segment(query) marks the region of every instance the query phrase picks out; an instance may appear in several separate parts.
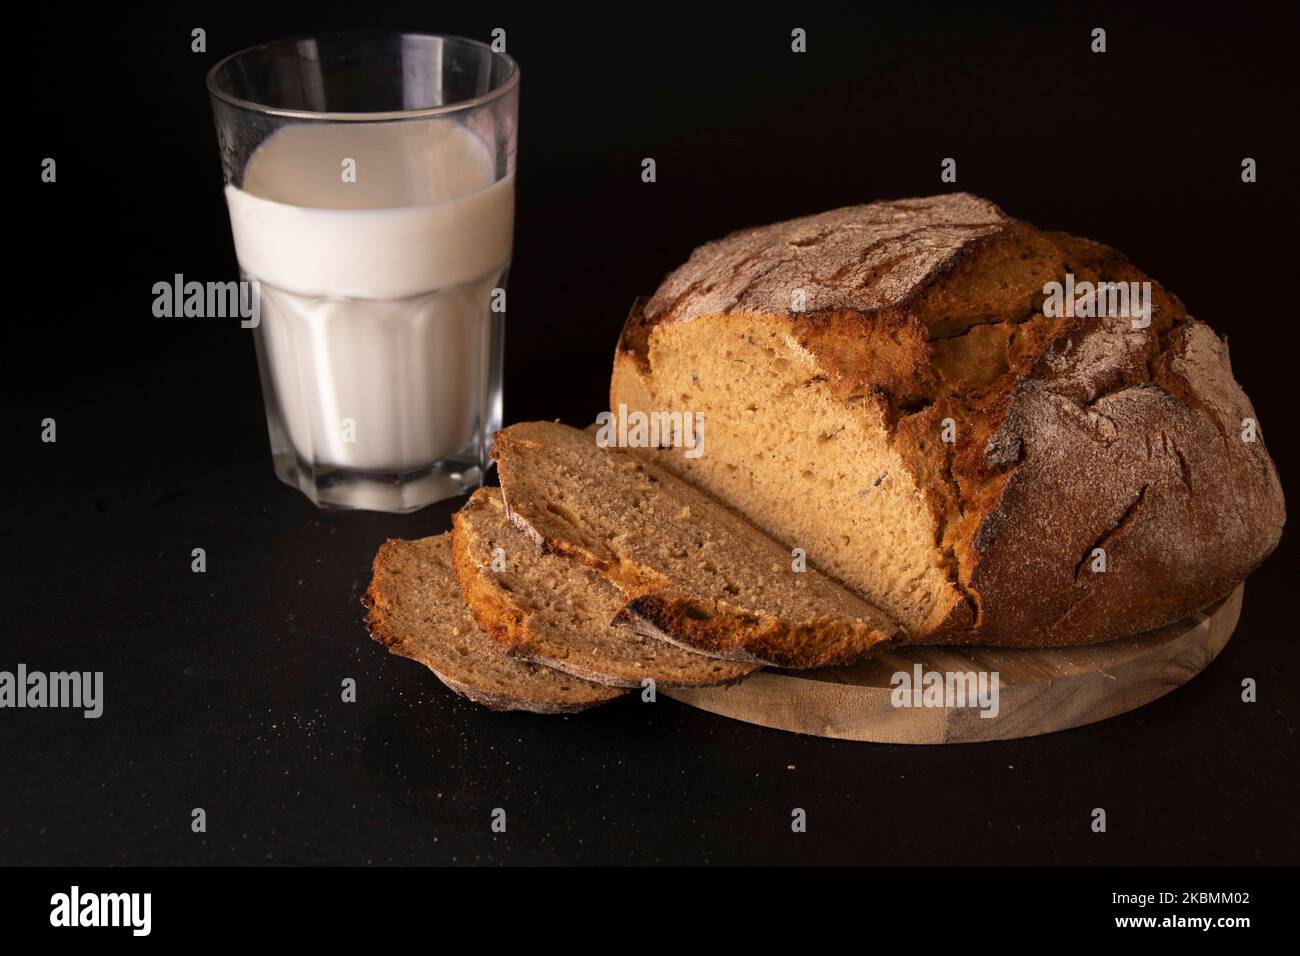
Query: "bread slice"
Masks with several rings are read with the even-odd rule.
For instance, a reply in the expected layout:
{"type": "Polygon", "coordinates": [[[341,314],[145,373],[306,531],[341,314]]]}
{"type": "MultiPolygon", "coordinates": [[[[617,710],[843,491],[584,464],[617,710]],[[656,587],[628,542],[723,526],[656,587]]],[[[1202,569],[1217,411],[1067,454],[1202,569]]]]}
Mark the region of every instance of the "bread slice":
{"type": "Polygon", "coordinates": [[[622,687],[640,687],[647,678],[665,687],[694,687],[727,684],[743,678],[757,668],[757,664],[707,657],[612,623],[625,604],[621,591],[600,574],[568,558],[544,554],[509,524],[498,489],[482,487],[455,516],[451,560],[465,600],[480,627],[513,655],[598,683],[622,687]]]}
{"type": "Polygon", "coordinates": [[[620,617],[637,630],[712,655],[794,668],[839,664],[858,659],[897,630],[885,615],[810,566],[796,571],[792,552],[710,497],[649,462],[623,452],[598,448],[595,435],[555,423],[534,422],[516,425],[497,433],[493,453],[498,465],[504,503],[511,522],[543,549],[576,558],[609,578],[629,600],[620,617]]]}
{"type": "Polygon", "coordinates": [[[450,533],[413,541],[389,540],[381,547],[374,561],[372,580],[363,602],[369,609],[366,622],[372,637],[393,652],[424,664],[453,691],[494,710],[522,710],[540,713],[567,713],[580,711],[619,696],[623,691],[573,678],[569,675],[507,656],[502,648],[479,629],[462,600],[450,564],[450,533]]]}

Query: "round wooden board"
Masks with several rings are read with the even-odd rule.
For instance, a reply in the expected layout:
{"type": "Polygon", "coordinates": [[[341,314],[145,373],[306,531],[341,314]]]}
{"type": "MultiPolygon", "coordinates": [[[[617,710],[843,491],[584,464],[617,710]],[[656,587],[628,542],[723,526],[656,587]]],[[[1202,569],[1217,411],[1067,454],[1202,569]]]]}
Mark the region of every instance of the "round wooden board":
{"type": "Polygon", "coordinates": [[[1019,738],[1054,732],[1099,721],[1138,708],[1190,680],[1214,659],[1225,646],[1239,621],[1244,585],[1239,585],[1231,594],[1182,622],[1134,637],[1097,645],[1055,649],[1021,649],[934,647],[890,649],[854,665],[810,671],[764,670],[730,687],[663,690],[666,695],[709,712],[768,727],[826,737],[887,743],[922,744],[960,743],[1019,738]],[[998,711],[995,717],[981,717],[979,708],[935,706],[894,707],[892,677],[901,670],[912,676],[918,663],[926,673],[998,673],[998,711]]]}

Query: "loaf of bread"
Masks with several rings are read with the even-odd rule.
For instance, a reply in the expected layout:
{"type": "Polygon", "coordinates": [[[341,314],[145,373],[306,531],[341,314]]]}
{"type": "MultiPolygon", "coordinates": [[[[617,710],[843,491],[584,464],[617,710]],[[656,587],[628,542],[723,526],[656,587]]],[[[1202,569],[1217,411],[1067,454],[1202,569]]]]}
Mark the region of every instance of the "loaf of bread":
{"type": "Polygon", "coordinates": [[[697,449],[648,450],[653,459],[716,495],[900,622],[913,642],[1043,646],[1099,642],[1167,625],[1228,592],[1271,552],[1285,522],[1281,488],[1252,406],[1232,376],[1226,344],[1173,296],[1104,245],[1019,223],[979,197],[955,194],[853,207],[739,232],[698,248],[649,299],[635,303],[617,347],[609,400],[625,428],[650,415],[675,412],[703,425],[697,449]],[[1138,283],[1126,310],[1112,287],[1097,283],[1138,283]]]}

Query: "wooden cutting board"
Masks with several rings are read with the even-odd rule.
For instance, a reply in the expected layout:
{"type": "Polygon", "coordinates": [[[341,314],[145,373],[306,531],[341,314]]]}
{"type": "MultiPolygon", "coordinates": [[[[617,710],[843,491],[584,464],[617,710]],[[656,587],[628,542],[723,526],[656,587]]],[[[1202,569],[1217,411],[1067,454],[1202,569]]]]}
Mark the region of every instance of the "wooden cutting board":
{"type": "Polygon", "coordinates": [[[767,727],[827,737],[886,743],[927,744],[971,742],[1028,737],[1092,723],[1135,709],[1190,680],[1216,657],[1228,641],[1239,619],[1244,585],[1239,585],[1230,595],[1180,623],[1134,637],[1092,646],[1056,649],[1023,649],[919,647],[887,650],[855,665],[809,671],[764,670],[731,687],[663,690],[667,696],[707,711],[767,727]],[[978,706],[946,706],[947,700],[931,700],[939,706],[899,706],[893,676],[902,671],[915,678],[918,664],[925,673],[998,673],[997,715],[983,718],[978,706]]]}

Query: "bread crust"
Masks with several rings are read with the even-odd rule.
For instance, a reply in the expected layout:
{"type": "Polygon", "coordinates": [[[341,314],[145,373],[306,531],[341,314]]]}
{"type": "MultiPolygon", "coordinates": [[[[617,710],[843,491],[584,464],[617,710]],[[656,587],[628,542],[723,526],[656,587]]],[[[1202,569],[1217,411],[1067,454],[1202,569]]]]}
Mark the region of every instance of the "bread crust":
{"type": "Polygon", "coordinates": [[[706,604],[669,591],[634,596],[619,614],[618,621],[643,635],[670,642],[683,648],[729,660],[743,661],[790,669],[801,669],[843,665],[860,660],[886,639],[884,633],[842,621],[823,618],[810,621],[788,622],[717,603],[706,604]]]}
{"type": "MultiPolygon", "coordinates": [[[[931,515],[936,560],[947,567],[948,587],[929,620],[911,624],[906,640],[916,643],[1057,646],[1100,642],[1168,624],[1228,592],[1275,549],[1285,518],[1282,488],[1262,439],[1241,441],[1243,421],[1257,416],[1233,377],[1226,345],[1168,292],[1104,244],[1034,229],[975,196],[956,194],[855,207],[741,232],[701,247],[648,298],[637,300],[620,336],[611,383],[611,409],[672,410],[676,398],[657,391],[653,355],[678,324],[758,317],[778,335],[813,357],[830,393],[852,414],[878,418],[931,515]],[[1152,282],[1151,326],[1138,330],[1125,319],[1051,318],[1043,312],[1044,286],[1071,273],[1080,281],[1152,282]],[[958,441],[948,445],[935,440],[945,419],[955,422],[958,441]],[[1098,547],[1106,551],[1106,571],[1094,571],[1091,556],[1098,547]],[[805,311],[790,308],[794,286],[807,294],[805,311]]],[[[806,493],[798,474],[789,479],[791,497],[806,493]]],[[[771,516],[750,515],[765,530],[774,531],[771,516]]],[[[680,471],[673,454],[660,453],[656,460],[680,471]]]]}

